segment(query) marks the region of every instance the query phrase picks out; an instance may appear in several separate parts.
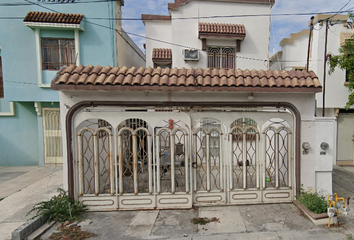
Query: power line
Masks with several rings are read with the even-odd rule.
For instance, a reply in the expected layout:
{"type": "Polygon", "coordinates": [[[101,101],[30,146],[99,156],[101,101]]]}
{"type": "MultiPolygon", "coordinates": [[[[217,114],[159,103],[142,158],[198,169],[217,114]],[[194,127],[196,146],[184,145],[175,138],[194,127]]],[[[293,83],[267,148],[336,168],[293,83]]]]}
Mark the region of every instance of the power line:
{"type": "MultiPolygon", "coordinates": [[[[234,18],[253,17],[251,18],[258,17],[271,17],[292,16],[304,16],[322,14],[335,14],[334,16],[339,14],[340,13],[346,13],[351,12],[352,7],[351,9],[343,11],[333,12],[335,11],[325,12],[320,12],[298,13],[290,13],[268,14],[253,14],[231,15],[223,15],[195,17],[189,17],[171,18],[171,21],[176,20],[185,20],[202,19],[223,18],[234,18]]],[[[100,20],[115,20],[134,21],[140,21],[144,20],[141,18],[117,18],[95,17],[90,17],[92,18],[87,18],[85,19],[100,20]]],[[[33,4],[25,4],[28,5],[36,5],[44,8],[48,10],[50,9],[40,4],[31,2],[33,4]]],[[[18,18],[10,17],[1,17],[0,19],[16,19],[18,18]]],[[[28,3],[30,1],[24,0],[28,3]]],[[[56,12],[58,12],[54,10],[50,10],[56,12]]],[[[113,1],[117,1],[115,0],[110,0],[113,1]]],[[[3,5],[1,4],[0,4],[1,7],[3,5]]]]}
{"type": "MultiPolygon", "coordinates": [[[[119,33],[125,33],[130,35],[155,41],[167,44],[185,48],[189,49],[193,49],[201,51],[206,51],[204,50],[193,47],[182,45],[165,41],[158,39],[148,37],[133,33],[127,32],[123,30],[119,30],[115,28],[109,27],[99,24],[88,21],[83,19],[82,21],[87,23],[101,27],[108,29],[114,30],[118,32],[119,33]]],[[[263,62],[269,61],[270,60],[258,59],[259,58],[244,57],[236,55],[237,58],[240,58],[248,60],[262,61],[263,62]]],[[[54,12],[59,13],[58,11],[48,8],[37,3],[34,3],[28,0],[25,0],[25,1],[33,4],[46,9],[54,12]]],[[[124,37],[120,34],[123,38],[124,39],[128,42],[124,37]]]]}
{"type": "Polygon", "coordinates": [[[338,13],[346,7],[352,0],[350,0],[341,8],[340,9],[340,10],[331,17],[331,21],[332,20],[334,16],[338,15],[338,13]]]}
{"type": "MultiPolygon", "coordinates": [[[[230,18],[253,17],[251,18],[258,17],[271,17],[292,16],[304,16],[322,14],[332,14],[336,12],[331,11],[329,12],[321,12],[301,13],[290,13],[270,14],[253,14],[233,15],[229,15],[209,16],[189,17],[171,18],[171,21],[176,20],[187,20],[200,19],[221,18],[230,18]]],[[[142,18],[91,18],[89,19],[102,20],[142,20],[142,18]]],[[[338,13],[346,13],[351,12],[348,10],[344,10],[346,11],[341,11],[338,13]]]]}
{"type": "MultiPolygon", "coordinates": [[[[93,1],[88,1],[70,2],[42,2],[40,3],[54,5],[60,4],[58,5],[78,4],[93,3],[108,2],[112,2],[121,1],[119,0],[91,0],[93,1]]],[[[23,6],[27,6],[32,5],[34,4],[26,3],[2,3],[0,6],[10,7],[23,6]]]]}
{"type": "MultiPolygon", "coordinates": [[[[83,19],[82,21],[97,26],[108,29],[113,30],[120,34],[124,40],[128,43],[130,43],[123,37],[122,33],[125,33],[129,35],[154,41],[171,45],[188,49],[192,49],[201,51],[202,52],[206,52],[206,50],[201,49],[184,45],[178,44],[149,37],[144,36],[134,33],[128,32],[124,30],[119,30],[115,28],[106,26],[96,23],[88,21],[83,19]]],[[[249,57],[245,57],[236,55],[236,58],[239,58],[249,60],[260,61],[265,62],[269,62],[269,59],[262,59],[249,57]]],[[[28,0],[23,0],[25,1],[32,4],[46,9],[57,13],[61,13],[57,11],[41,5],[42,4],[35,3],[28,0]]],[[[211,16],[207,18],[218,17],[231,17],[229,16],[211,16]]],[[[122,18],[105,18],[107,19],[118,20],[118,19],[122,20],[122,18]]],[[[306,15],[311,13],[300,13],[297,15],[306,15]]],[[[258,15],[241,15],[244,16],[260,16],[258,15]]],[[[280,15],[295,15],[293,14],[277,14],[280,15]]],[[[271,14],[264,14],[264,16],[271,16],[271,14]]],[[[348,12],[346,11],[339,11],[336,13],[343,12],[348,12]]],[[[89,18],[92,19],[99,19],[97,18],[89,18]]],[[[234,15],[235,17],[238,15],[234,15]]],[[[182,19],[186,19],[188,18],[184,18],[182,19]]],[[[312,12],[311,15],[313,14],[312,12]]]]}

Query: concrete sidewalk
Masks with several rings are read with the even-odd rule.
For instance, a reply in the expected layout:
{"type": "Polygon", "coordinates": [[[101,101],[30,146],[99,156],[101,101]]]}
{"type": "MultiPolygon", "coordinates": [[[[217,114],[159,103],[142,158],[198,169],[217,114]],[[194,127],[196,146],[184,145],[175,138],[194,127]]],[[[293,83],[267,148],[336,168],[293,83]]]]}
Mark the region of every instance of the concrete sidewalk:
{"type": "Polygon", "coordinates": [[[26,215],[36,203],[49,200],[52,196],[57,194],[57,188],[62,188],[63,175],[61,166],[55,167],[47,167],[30,166],[26,167],[0,167],[0,199],[4,198],[0,202],[0,240],[11,239],[11,232],[16,229],[28,220],[32,216],[26,216],[26,215]]]}
{"type": "MultiPolygon", "coordinates": [[[[185,210],[162,210],[140,211],[94,212],[89,212],[85,214],[82,229],[97,234],[97,236],[89,239],[116,239],[120,240],[151,239],[178,239],[191,240],[208,239],[212,240],[217,239],[283,239],[316,239],[320,240],[329,239],[339,239],[344,240],[351,232],[344,226],[337,228],[327,228],[327,226],[315,226],[299,211],[295,205],[290,204],[267,204],[235,206],[201,207],[197,209],[185,210]],[[190,221],[197,216],[211,218],[216,217],[219,221],[209,223],[205,225],[195,225],[190,221]]],[[[51,233],[49,232],[42,237],[47,240],[51,233]]]]}

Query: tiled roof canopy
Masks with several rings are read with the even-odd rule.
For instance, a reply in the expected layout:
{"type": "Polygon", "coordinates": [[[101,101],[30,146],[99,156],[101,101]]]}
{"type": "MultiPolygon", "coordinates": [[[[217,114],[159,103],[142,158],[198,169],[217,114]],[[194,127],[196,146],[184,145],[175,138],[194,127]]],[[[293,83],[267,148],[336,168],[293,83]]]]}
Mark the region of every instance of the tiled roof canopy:
{"type": "Polygon", "coordinates": [[[153,62],[164,63],[171,63],[172,61],[172,50],[170,49],[155,48],[153,49],[152,58],[153,62]]]}
{"type": "Polygon", "coordinates": [[[224,37],[233,38],[244,39],[246,35],[246,33],[244,25],[234,24],[230,24],[210,23],[199,23],[199,38],[210,37],[224,37]]]}
{"type": "Polygon", "coordinates": [[[28,22],[57,23],[80,24],[81,21],[84,16],[85,15],[75,14],[56,13],[42,12],[34,12],[30,11],[27,15],[23,21],[28,22]]]}
{"type": "Polygon", "coordinates": [[[171,68],[162,69],[159,67],[154,69],[150,67],[146,68],[133,68],[122,67],[124,68],[105,66],[107,67],[95,66],[76,66],[70,65],[60,70],[56,76],[52,81],[51,88],[57,90],[105,90],[109,91],[120,90],[129,90],[142,91],[146,90],[167,91],[242,91],[265,92],[321,92],[322,88],[317,77],[313,72],[299,71],[244,70],[236,69],[204,69],[200,68],[196,69],[184,69],[171,68]]]}

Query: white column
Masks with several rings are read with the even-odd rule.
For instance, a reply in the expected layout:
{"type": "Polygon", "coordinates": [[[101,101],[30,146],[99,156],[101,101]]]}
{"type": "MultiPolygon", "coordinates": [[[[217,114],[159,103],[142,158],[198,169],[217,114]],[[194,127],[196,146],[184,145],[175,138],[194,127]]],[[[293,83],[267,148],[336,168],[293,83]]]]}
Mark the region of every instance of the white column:
{"type": "Polygon", "coordinates": [[[157,150],[156,151],[156,157],[157,165],[156,170],[157,172],[156,176],[157,175],[156,183],[157,187],[157,193],[160,193],[161,189],[160,185],[161,185],[160,181],[161,177],[161,173],[160,168],[161,164],[160,141],[160,136],[161,135],[157,134],[156,141],[157,150]]]}
{"type": "Polygon", "coordinates": [[[42,77],[42,62],[41,49],[41,45],[40,30],[39,28],[35,28],[35,38],[36,50],[37,68],[37,77],[38,85],[42,85],[43,84],[42,77]]]}
{"type": "Polygon", "coordinates": [[[74,30],[75,44],[75,52],[76,66],[79,66],[81,64],[80,61],[80,51],[79,36],[79,30],[77,29],[74,30]]]}
{"type": "Polygon", "coordinates": [[[83,188],[83,160],[82,143],[82,138],[80,133],[78,136],[78,146],[79,164],[79,195],[82,196],[84,191],[83,188]]]}
{"type": "Polygon", "coordinates": [[[288,133],[288,140],[287,144],[288,154],[287,152],[288,160],[288,186],[289,188],[292,187],[292,177],[291,179],[292,173],[292,165],[293,163],[292,158],[293,160],[292,155],[293,157],[292,153],[292,149],[291,145],[292,135],[291,133],[288,133]]]}
{"type": "Polygon", "coordinates": [[[99,154],[98,143],[98,139],[97,134],[94,134],[94,169],[95,177],[94,175],[95,191],[95,195],[98,195],[99,193],[99,161],[99,154]]]}
{"type": "Polygon", "coordinates": [[[138,167],[137,144],[137,135],[135,131],[132,136],[133,140],[133,172],[134,190],[134,194],[138,194],[138,167]]]}
{"type": "Polygon", "coordinates": [[[152,149],[152,138],[150,134],[148,134],[148,164],[148,170],[149,186],[149,192],[151,195],[153,190],[152,181],[152,151],[151,153],[152,149]]]}
{"type": "Polygon", "coordinates": [[[255,134],[256,140],[256,152],[255,156],[256,160],[255,158],[256,175],[256,186],[258,190],[260,186],[259,179],[260,179],[259,174],[259,160],[260,162],[259,157],[259,139],[260,135],[257,133],[255,134]]]}
{"type": "Polygon", "coordinates": [[[189,155],[188,146],[190,146],[188,143],[187,145],[188,141],[188,137],[189,137],[187,133],[184,137],[185,142],[184,146],[185,156],[184,154],[185,164],[185,181],[186,193],[189,193],[189,185],[190,187],[189,182],[189,155]]]}
{"type": "Polygon", "coordinates": [[[207,191],[210,191],[211,185],[210,187],[211,183],[210,185],[211,178],[210,180],[211,176],[210,171],[210,133],[207,133],[206,138],[207,136],[206,141],[206,152],[207,156],[206,154],[207,170],[207,191]]]}
{"type": "Polygon", "coordinates": [[[279,186],[279,132],[277,131],[275,135],[275,141],[276,139],[275,144],[275,183],[277,189],[279,186]]]}
{"type": "Polygon", "coordinates": [[[175,191],[175,136],[171,131],[170,138],[170,151],[171,157],[170,155],[171,163],[170,161],[171,178],[171,191],[174,195],[175,191]]]}
{"type": "Polygon", "coordinates": [[[246,166],[248,165],[246,164],[247,158],[247,154],[246,156],[247,151],[246,138],[246,133],[243,133],[243,139],[242,137],[243,144],[242,155],[243,171],[243,188],[246,189],[247,187],[247,171],[246,166]]]}
{"type": "Polygon", "coordinates": [[[220,190],[224,191],[224,177],[223,160],[223,133],[220,133],[219,138],[219,163],[220,175],[219,182],[220,186],[220,190]]]}
{"type": "Polygon", "coordinates": [[[109,136],[109,140],[110,150],[109,148],[110,154],[109,158],[110,180],[110,194],[113,195],[114,193],[114,180],[115,182],[114,173],[114,161],[113,156],[113,136],[111,132],[109,136]]]}
{"type": "Polygon", "coordinates": [[[232,190],[233,190],[233,176],[234,178],[233,173],[233,137],[232,130],[230,134],[229,135],[229,139],[230,137],[229,142],[230,140],[229,145],[229,152],[228,150],[229,156],[229,180],[230,178],[229,185],[229,189],[232,190]]]}
{"type": "Polygon", "coordinates": [[[123,147],[122,136],[120,135],[118,135],[118,150],[119,172],[119,193],[120,195],[123,194],[123,147]]]}

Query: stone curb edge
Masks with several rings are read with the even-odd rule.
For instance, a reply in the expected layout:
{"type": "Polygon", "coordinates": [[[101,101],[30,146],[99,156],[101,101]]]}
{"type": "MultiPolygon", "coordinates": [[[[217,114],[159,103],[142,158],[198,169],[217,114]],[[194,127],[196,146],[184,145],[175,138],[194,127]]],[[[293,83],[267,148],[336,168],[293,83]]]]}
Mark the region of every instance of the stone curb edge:
{"type": "Polygon", "coordinates": [[[12,240],[23,240],[40,227],[45,223],[46,223],[49,217],[50,216],[39,216],[32,219],[31,219],[22,225],[12,232],[12,240]]]}

